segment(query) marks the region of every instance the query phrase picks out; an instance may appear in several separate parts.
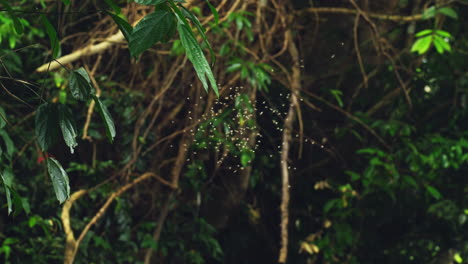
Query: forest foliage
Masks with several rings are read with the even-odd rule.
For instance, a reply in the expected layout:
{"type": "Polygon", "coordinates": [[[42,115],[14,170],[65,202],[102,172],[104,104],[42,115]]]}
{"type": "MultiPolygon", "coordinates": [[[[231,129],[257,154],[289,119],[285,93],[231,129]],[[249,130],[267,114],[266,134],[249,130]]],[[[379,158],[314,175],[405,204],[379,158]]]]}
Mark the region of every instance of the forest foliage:
{"type": "Polygon", "coordinates": [[[1,178],[0,257],[4,263],[369,263],[464,263],[468,258],[468,180],[468,137],[467,116],[468,76],[467,1],[374,1],[340,0],[288,1],[284,0],[234,1],[197,0],[11,1],[0,0],[0,172],[1,178]]]}

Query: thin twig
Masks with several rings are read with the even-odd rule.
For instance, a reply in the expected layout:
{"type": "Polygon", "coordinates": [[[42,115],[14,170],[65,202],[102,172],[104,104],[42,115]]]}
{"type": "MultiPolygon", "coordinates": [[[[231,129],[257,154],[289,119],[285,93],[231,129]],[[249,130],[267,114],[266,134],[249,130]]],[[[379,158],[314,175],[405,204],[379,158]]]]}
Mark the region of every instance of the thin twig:
{"type": "MultiPolygon", "coordinates": [[[[407,16],[397,15],[382,14],[376,13],[366,13],[369,17],[382,20],[388,20],[398,22],[410,22],[415,21],[422,20],[423,18],[422,14],[411,15],[407,16]]],[[[345,8],[329,7],[312,7],[299,11],[301,12],[324,13],[341,14],[345,14],[354,15],[359,13],[359,11],[352,9],[345,8]]]]}

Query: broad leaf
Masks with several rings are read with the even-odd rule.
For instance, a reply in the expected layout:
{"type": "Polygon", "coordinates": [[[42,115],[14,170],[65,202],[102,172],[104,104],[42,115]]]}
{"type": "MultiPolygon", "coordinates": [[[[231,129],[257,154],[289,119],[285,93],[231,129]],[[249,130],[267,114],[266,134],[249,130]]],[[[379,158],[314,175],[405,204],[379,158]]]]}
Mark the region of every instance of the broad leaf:
{"type": "Polygon", "coordinates": [[[217,85],[210,66],[207,61],[203,52],[192,31],[188,26],[184,24],[179,21],[178,26],[178,30],[182,44],[185,48],[188,59],[192,62],[198,77],[202,83],[206,91],[208,91],[208,84],[206,78],[210,83],[212,88],[218,97],[219,96],[218,89],[217,85]]]}
{"type": "Polygon", "coordinates": [[[69,147],[72,154],[74,153],[74,149],[77,145],[76,139],[77,135],[77,130],[75,125],[74,120],[68,108],[64,105],[60,105],[58,106],[59,124],[62,132],[63,138],[68,147],[69,147]]]}
{"type": "Polygon", "coordinates": [[[445,7],[438,9],[438,13],[444,14],[445,15],[454,19],[458,19],[458,15],[454,9],[449,7],[445,7]]]}
{"type": "Polygon", "coordinates": [[[13,156],[14,150],[15,150],[13,142],[8,134],[5,130],[0,130],[0,135],[3,139],[3,141],[6,147],[6,153],[8,158],[12,158],[13,156]]]}
{"type": "Polygon", "coordinates": [[[429,49],[432,42],[432,35],[424,37],[418,39],[413,45],[411,49],[411,52],[418,52],[420,55],[423,54],[429,49]]]}
{"type": "Polygon", "coordinates": [[[94,94],[94,88],[92,87],[88,73],[82,67],[72,72],[71,71],[69,78],[69,84],[72,96],[77,99],[83,101],[85,101],[89,99],[92,94],[94,94]]]}
{"type": "Polygon", "coordinates": [[[41,15],[41,21],[45,29],[48,36],[51,44],[52,58],[56,59],[58,55],[60,50],[60,46],[56,30],[55,29],[48,19],[42,14],[41,15]]]}
{"type": "Polygon", "coordinates": [[[100,114],[104,122],[106,130],[106,134],[110,142],[113,142],[113,140],[116,134],[115,126],[111,116],[105,105],[101,102],[99,98],[95,96],[93,96],[93,98],[96,104],[98,111],[100,114]]]}
{"type": "Polygon", "coordinates": [[[156,11],[144,17],[135,27],[130,37],[129,46],[130,51],[132,56],[136,57],[159,41],[160,42],[166,42],[172,37],[175,32],[175,27],[176,23],[175,18],[173,14],[170,10],[163,8],[156,11]]]}
{"type": "Polygon", "coordinates": [[[70,192],[69,179],[67,174],[59,162],[53,158],[48,157],[47,161],[47,165],[49,174],[50,175],[54,190],[57,198],[60,203],[64,202],[69,198],[70,192]]]}
{"type": "Polygon", "coordinates": [[[144,5],[157,5],[165,2],[168,0],[134,0],[136,3],[144,5]]]}
{"type": "Polygon", "coordinates": [[[110,12],[106,12],[107,14],[111,16],[111,17],[117,25],[120,30],[124,36],[127,41],[129,42],[133,29],[131,25],[125,20],[119,16],[111,13],[110,12]]]}
{"type": "MultiPolygon", "coordinates": [[[[434,38],[434,45],[439,47],[444,51],[451,51],[451,47],[449,43],[445,41],[442,37],[436,35],[434,38]]],[[[440,52],[438,53],[442,53],[444,52],[440,52]]]]}
{"type": "Polygon", "coordinates": [[[46,151],[55,143],[58,138],[59,134],[59,125],[57,109],[56,105],[47,103],[40,105],[36,111],[35,126],[35,131],[38,143],[42,151],[46,151]]]}
{"type": "Polygon", "coordinates": [[[2,180],[5,188],[5,193],[7,200],[8,210],[8,214],[10,214],[12,212],[13,208],[12,202],[11,191],[13,183],[13,173],[11,169],[12,168],[5,168],[1,173],[2,180]]]}
{"type": "Polygon", "coordinates": [[[436,50],[439,54],[443,54],[444,53],[444,49],[442,45],[440,45],[440,42],[435,38],[433,43],[435,48],[436,48],[436,50]]]}

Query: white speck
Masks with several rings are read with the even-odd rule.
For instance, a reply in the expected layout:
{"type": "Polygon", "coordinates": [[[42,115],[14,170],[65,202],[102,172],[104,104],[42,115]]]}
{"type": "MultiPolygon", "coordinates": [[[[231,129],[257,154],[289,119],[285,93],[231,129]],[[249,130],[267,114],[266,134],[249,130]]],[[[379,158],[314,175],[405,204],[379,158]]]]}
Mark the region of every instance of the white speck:
{"type": "Polygon", "coordinates": [[[426,93],[430,93],[432,90],[430,86],[428,85],[427,84],[424,88],[424,90],[426,93]]]}

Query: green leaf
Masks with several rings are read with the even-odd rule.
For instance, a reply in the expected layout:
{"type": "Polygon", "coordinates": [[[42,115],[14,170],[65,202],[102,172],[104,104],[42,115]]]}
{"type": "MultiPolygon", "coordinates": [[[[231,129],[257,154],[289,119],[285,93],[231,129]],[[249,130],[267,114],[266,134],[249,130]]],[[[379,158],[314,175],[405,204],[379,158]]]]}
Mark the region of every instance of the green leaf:
{"type": "Polygon", "coordinates": [[[7,123],[6,114],[4,108],[0,106],[0,129],[4,128],[5,127],[7,123]]]}
{"type": "Polygon", "coordinates": [[[192,31],[189,26],[185,25],[180,19],[184,19],[179,17],[179,22],[177,27],[180,37],[182,44],[186,50],[186,54],[188,58],[192,63],[194,67],[198,77],[202,83],[206,91],[208,91],[208,84],[206,78],[208,78],[212,88],[218,97],[219,95],[218,88],[210,66],[207,61],[203,52],[192,31]]]}
{"type": "Polygon", "coordinates": [[[413,45],[411,49],[411,52],[418,52],[420,55],[425,53],[429,49],[433,39],[432,35],[421,38],[419,38],[413,45]]]}
{"type": "Polygon", "coordinates": [[[218,24],[219,22],[219,15],[216,9],[209,1],[210,0],[205,0],[212,14],[213,14],[215,23],[218,24]]]}
{"type": "MultiPolygon", "coordinates": [[[[117,15],[119,15],[121,13],[121,9],[116,3],[115,4],[113,0],[104,0],[108,6],[109,5],[112,8],[117,15]]],[[[107,10],[106,13],[108,13],[107,10]]]]}
{"type": "Polygon", "coordinates": [[[349,175],[351,177],[351,181],[354,181],[352,182],[359,180],[361,177],[361,175],[355,172],[347,170],[346,172],[345,170],[345,174],[349,175]]]}
{"type": "Polygon", "coordinates": [[[106,134],[110,142],[112,143],[114,138],[116,134],[115,126],[111,116],[105,105],[101,102],[99,98],[95,96],[92,97],[95,101],[98,111],[100,114],[104,122],[106,130],[106,134]]]}
{"type": "Polygon", "coordinates": [[[241,164],[244,168],[245,167],[249,166],[251,161],[252,161],[254,157],[254,153],[253,151],[248,149],[243,149],[241,155],[241,164]]]}
{"type": "Polygon", "coordinates": [[[60,0],[66,5],[68,5],[72,2],[70,0],[60,0]]]}
{"type": "Polygon", "coordinates": [[[2,137],[6,147],[7,152],[6,152],[8,157],[11,158],[13,157],[13,155],[15,148],[13,142],[8,134],[5,130],[0,130],[0,136],[2,137]]]}
{"type": "Polygon", "coordinates": [[[432,34],[433,32],[433,30],[431,29],[427,29],[423,30],[415,34],[416,37],[420,37],[425,35],[432,34]]]}
{"type": "Polygon", "coordinates": [[[65,142],[70,149],[70,150],[72,154],[74,153],[74,149],[77,145],[76,139],[77,135],[77,130],[75,125],[74,120],[68,108],[64,105],[59,105],[58,107],[59,119],[59,123],[62,133],[65,142]]]}
{"type": "Polygon", "coordinates": [[[173,14],[170,10],[166,9],[159,9],[154,12],[144,17],[135,27],[130,37],[129,46],[130,51],[132,56],[136,57],[159,41],[162,42],[166,42],[172,37],[175,32],[175,27],[176,23],[175,18],[173,14]]]}
{"type": "Polygon", "coordinates": [[[107,13],[114,21],[115,22],[127,41],[129,42],[132,34],[133,30],[132,26],[124,19],[119,16],[112,13],[106,11],[106,15],[107,13]]]}
{"type": "Polygon", "coordinates": [[[441,36],[444,37],[448,38],[452,38],[452,36],[449,32],[442,30],[435,30],[435,32],[436,34],[441,36]]]}
{"type": "Polygon", "coordinates": [[[8,213],[9,214],[13,211],[13,207],[11,191],[13,183],[13,180],[14,176],[12,171],[11,168],[5,168],[1,173],[2,180],[5,188],[5,194],[7,199],[8,213]]]}
{"type": "Polygon", "coordinates": [[[463,263],[463,259],[460,254],[460,253],[459,254],[458,252],[454,255],[453,260],[458,263],[463,263]]]}
{"type": "Polygon", "coordinates": [[[157,5],[165,2],[168,0],[134,0],[136,3],[144,5],[157,5]]]}
{"type": "Polygon", "coordinates": [[[458,19],[458,15],[454,9],[449,7],[445,7],[438,9],[437,12],[445,15],[449,17],[454,19],[458,19]]]}
{"type": "Polygon", "coordinates": [[[436,9],[435,6],[432,6],[430,7],[425,10],[424,11],[422,17],[424,19],[428,19],[434,17],[436,13],[436,9]]]}
{"type": "Polygon", "coordinates": [[[36,111],[35,126],[35,131],[38,143],[42,151],[46,151],[55,143],[58,138],[59,134],[59,124],[58,120],[57,107],[53,104],[46,103],[41,105],[40,105],[36,111]]]}
{"type": "Polygon", "coordinates": [[[414,178],[410,176],[404,175],[403,178],[403,180],[414,187],[416,187],[417,189],[418,185],[414,178]]]}
{"type": "Polygon", "coordinates": [[[442,196],[440,192],[435,188],[431,186],[427,185],[426,188],[426,189],[435,199],[439,200],[442,196]]]}
{"type": "Polygon", "coordinates": [[[41,15],[41,21],[45,29],[50,41],[51,45],[52,54],[52,58],[56,59],[58,55],[60,50],[60,44],[58,38],[57,33],[55,29],[48,19],[42,14],[41,15]]]}
{"type": "Polygon", "coordinates": [[[207,46],[210,52],[211,59],[212,63],[213,66],[216,60],[215,54],[211,46],[205,33],[205,29],[196,16],[195,16],[188,10],[185,7],[181,6],[182,8],[182,12],[186,18],[187,17],[192,22],[202,38],[204,42],[207,46]]]}
{"type": "Polygon", "coordinates": [[[85,101],[89,99],[91,94],[94,94],[94,90],[90,82],[90,79],[88,74],[85,69],[81,67],[81,68],[71,72],[69,78],[69,84],[72,96],[77,99],[83,101],[85,101]]]}
{"type": "Polygon", "coordinates": [[[450,44],[441,37],[436,35],[434,38],[434,43],[438,42],[436,43],[441,46],[444,50],[451,52],[451,48],[450,44]]]}
{"type": "Polygon", "coordinates": [[[435,36],[434,39],[434,45],[436,49],[439,54],[443,54],[445,50],[450,51],[451,49],[450,45],[446,42],[445,41],[445,40],[438,36],[435,36]]]}
{"type": "Polygon", "coordinates": [[[23,34],[24,28],[23,24],[21,22],[18,18],[14,13],[13,10],[8,2],[4,0],[0,0],[0,2],[5,8],[7,10],[13,21],[15,32],[20,35],[23,34]]]}
{"type": "Polygon", "coordinates": [[[324,206],[323,209],[323,210],[325,214],[329,212],[332,208],[336,207],[340,207],[341,203],[341,200],[339,199],[334,199],[327,201],[324,206]]]}
{"type": "Polygon", "coordinates": [[[240,63],[233,63],[225,70],[227,73],[235,71],[241,68],[242,66],[242,64],[240,63]]]}
{"type": "Polygon", "coordinates": [[[444,49],[442,45],[440,43],[436,37],[434,40],[434,46],[436,49],[436,50],[439,54],[443,54],[444,53],[444,49]]]}
{"type": "Polygon", "coordinates": [[[69,198],[70,192],[69,179],[67,174],[59,162],[56,159],[48,157],[47,162],[47,166],[49,174],[50,175],[54,190],[58,201],[61,203],[65,202],[69,198]]]}

